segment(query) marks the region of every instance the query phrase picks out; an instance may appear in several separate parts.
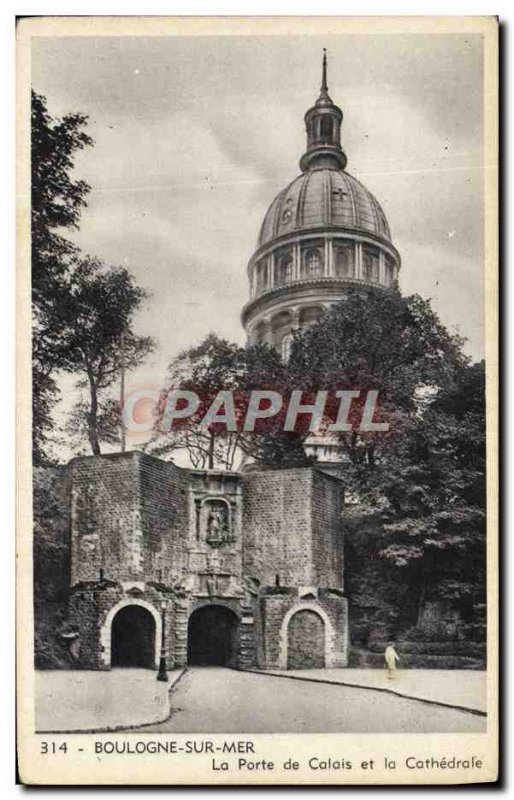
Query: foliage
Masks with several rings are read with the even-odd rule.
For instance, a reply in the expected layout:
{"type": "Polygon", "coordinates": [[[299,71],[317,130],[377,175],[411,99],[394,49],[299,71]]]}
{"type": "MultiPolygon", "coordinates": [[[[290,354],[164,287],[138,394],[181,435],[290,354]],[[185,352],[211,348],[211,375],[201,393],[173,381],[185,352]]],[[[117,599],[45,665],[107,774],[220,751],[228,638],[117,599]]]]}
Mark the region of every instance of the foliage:
{"type": "MultiPolygon", "coordinates": [[[[377,524],[372,536],[366,536],[366,527],[361,519],[349,550],[350,574],[363,561],[373,562],[377,586],[382,585],[385,575],[393,570],[399,585],[406,589],[401,617],[405,626],[417,624],[424,604],[430,600],[439,600],[459,609],[465,622],[476,618],[475,607],[485,601],[485,452],[484,364],[476,364],[458,369],[452,381],[421,414],[412,418],[408,428],[390,442],[386,458],[370,466],[348,464],[347,479],[368,506],[360,509],[361,514],[374,517],[377,524]]],[[[367,583],[369,591],[377,593],[378,589],[367,583]]]]}
{"type": "Polygon", "coordinates": [[[41,357],[37,340],[33,341],[32,376],[32,420],[33,442],[33,459],[35,464],[42,465],[52,460],[52,444],[50,434],[52,426],[51,413],[53,407],[59,396],[59,391],[47,363],[41,357]]]}
{"type": "Polygon", "coordinates": [[[93,144],[93,140],[83,131],[88,117],[79,113],[65,115],[61,120],[53,119],[48,112],[45,98],[32,91],[31,124],[31,226],[32,248],[32,275],[33,299],[37,306],[46,304],[48,292],[52,291],[54,281],[65,272],[67,264],[66,257],[75,253],[75,248],[56,231],[64,229],[77,229],[81,211],[86,205],[86,197],[90,189],[86,182],[73,179],[74,160],[77,152],[93,144]]]}
{"type": "Polygon", "coordinates": [[[154,437],[146,448],[154,455],[165,456],[182,451],[186,452],[193,467],[199,469],[216,467],[229,470],[233,468],[240,441],[240,434],[228,432],[213,424],[207,429],[201,429],[199,423],[217,393],[222,389],[239,390],[245,370],[245,350],[210,333],[200,345],[181,352],[169,365],[166,386],[162,393],[157,411],[154,437]],[[187,419],[184,424],[174,425],[168,430],[164,422],[168,398],[174,389],[192,390],[200,399],[200,405],[196,413],[187,419]]]}
{"type": "Polygon", "coordinates": [[[33,314],[33,433],[34,463],[43,463],[48,460],[51,428],[51,410],[58,398],[58,389],[52,374],[58,365],[58,357],[54,345],[55,330],[45,312],[53,305],[55,289],[69,268],[70,260],[76,256],[78,249],[61,235],[62,230],[77,229],[81,210],[85,207],[89,186],[83,181],[72,178],[75,158],[79,151],[93,144],[93,140],[83,131],[88,118],[81,114],[67,114],[60,120],[50,117],[45,97],[32,92],[31,121],[31,271],[33,314]]]}
{"type": "MultiPolygon", "coordinates": [[[[103,396],[99,391],[95,428],[98,442],[110,445],[119,445],[120,440],[122,419],[120,411],[121,407],[120,402],[109,396],[103,396]]],[[[72,444],[77,455],[86,455],[89,444],[89,426],[90,404],[82,399],[77,402],[68,415],[64,429],[65,433],[72,444]]],[[[82,389],[85,382],[81,380],[79,385],[82,389]]]]}
{"type": "Polygon", "coordinates": [[[68,650],[59,636],[59,632],[66,620],[69,582],[70,556],[68,501],[67,493],[68,487],[62,471],[58,468],[35,467],[33,478],[34,489],[33,498],[34,525],[33,542],[34,577],[35,651],[36,667],[41,668],[69,667],[73,664],[68,650]]]}
{"type": "Polygon", "coordinates": [[[387,454],[391,438],[409,433],[412,417],[422,404],[424,396],[436,387],[446,385],[456,370],[465,365],[466,360],[462,353],[462,339],[449,334],[431,308],[430,303],[417,296],[403,297],[396,286],[386,290],[363,293],[355,290],[327,311],[318,323],[295,337],[289,365],[296,387],[312,390],[360,390],[361,397],[353,402],[349,420],[353,430],[339,435],[341,447],[351,463],[365,465],[387,454]],[[371,432],[359,434],[357,430],[367,390],[378,390],[380,407],[376,420],[389,422],[389,434],[371,432]]]}
{"type": "Polygon", "coordinates": [[[106,418],[107,407],[102,404],[101,391],[110,387],[119,375],[122,366],[128,370],[137,366],[153,348],[153,341],[148,337],[137,336],[133,328],[133,316],[147,296],[146,291],[137,286],[132,275],[125,268],[108,268],[98,259],[86,257],[75,261],[72,268],[55,289],[53,303],[47,310],[44,317],[54,331],[54,345],[59,355],[59,368],[70,373],[82,373],[89,395],[87,409],[83,409],[88,438],[93,454],[100,454],[100,440],[112,441],[116,424],[114,409],[111,402],[106,418]]]}
{"type": "Polygon", "coordinates": [[[193,466],[197,468],[214,468],[233,469],[237,459],[243,454],[268,465],[278,466],[308,463],[302,445],[305,435],[283,433],[283,413],[256,428],[256,432],[244,433],[242,423],[252,389],[272,389],[285,394],[289,387],[289,373],[276,352],[266,344],[244,349],[210,333],[201,344],[185,351],[172,361],[168,371],[167,386],[162,395],[155,426],[155,435],[148,448],[154,455],[165,456],[185,449],[193,466]],[[183,424],[174,425],[170,430],[163,430],[167,400],[171,391],[178,388],[193,391],[201,400],[196,412],[185,420],[183,424]],[[237,432],[227,432],[226,426],[214,422],[204,429],[198,425],[220,390],[232,391],[236,418],[239,424],[237,432]]]}
{"type": "Polygon", "coordinates": [[[428,302],[417,296],[403,297],[395,286],[385,292],[353,293],[329,310],[316,325],[295,337],[288,369],[298,375],[298,386],[313,390],[338,388],[379,391],[379,407],[374,421],[388,421],[389,432],[359,432],[355,423],[361,407],[355,402],[352,432],[338,434],[342,450],[340,473],[349,496],[360,499],[357,507],[346,506],[345,518],[348,546],[348,579],[354,611],[359,614],[361,629],[382,639],[416,625],[425,602],[435,598],[460,609],[465,620],[473,606],[483,601],[485,588],[485,376],[483,364],[470,365],[462,350],[462,340],[446,331],[428,302]]]}

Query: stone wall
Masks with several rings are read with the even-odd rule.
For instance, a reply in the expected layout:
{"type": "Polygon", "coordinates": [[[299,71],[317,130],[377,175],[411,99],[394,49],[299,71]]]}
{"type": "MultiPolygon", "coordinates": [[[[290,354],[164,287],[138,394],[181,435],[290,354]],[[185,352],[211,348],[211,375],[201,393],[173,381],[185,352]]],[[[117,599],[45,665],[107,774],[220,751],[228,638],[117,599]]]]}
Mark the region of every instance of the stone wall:
{"type": "Polygon", "coordinates": [[[72,525],[72,568],[71,585],[81,582],[97,582],[101,576],[109,580],[142,580],[144,575],[140,497],[139,463],[140,457],[138,452],[73,459],[69,465],[72,483],[71,509],[72,525]]]}
{"type": "Polygon", "coordinates": [[[158,657],[161,643],[162,619],[161,601],[167,600],[165,615],[165,631],[167,662],[169,668],[173,667],[176,659],[174,644],[174,633],[176,621],[175,603],[166,590],[154,584],[147,584],[144,592],[134,589],[127,591],[118,583],[106,581],[98,583],[78,585],[70,596],[69,615],[70,625],[78,634],[76,647],[77,661],[82,668],[97,669],[111,669],[111,648],[112,622],[117,612],[129,605],[141,606],[153,616],[155,624],[155,668],[158,664],[158,657]]]}
{"type": "Polygon", "coordinates": [[[312,487],[311,469],[287,469],[283,470],[250,471],[244,475],[243,498],[243,525],[245,540],[243,555],[243,570],[245,574],[257,578],[262,585],[275,585],[277,575],[281,584],[285,586],[311,583],[312,578],[310,500],[312,487]]]}
{"type": "Polygon", "coordinates": [[[341,483],[338,479],[313,469],[311,502],[313,549],[313,583],[318,586],[343,589],[343,562],[344,548],[341,517],[343,498],[343,491],[341,483]]]}
{"type": "Polygon", "coordinates": [[[317,615],[323,621],[323,663],[326,668],[347,666],[349,645],[347,601],[340,592],[326,589],[310,591],[299,589],[281,587],[264,590],[260,599],[260,636],[262,643],[262,648],[259,654],[259,665],[265,669],[286,669],[291,666],[289,662],[291,623],[297,613],[308,611],[317,615]]]}
{"type": "Polygon", "coordinates": [[[187,568],[188,535],[190,524],[189,485],[189,472],[178,468],[173,464],[142,454],[139,457],[140,494],[141,512],[141,527],[144,544],[143,555],[143,568],[145,579],[170,584],[177,580],[187,568]]]}
{"type": "Polygon", "coordinates": [[[287,669],[307,669],[312,668],[319,669],[325,667],[325,655],[324,651],[325,625],[319,614],[312,610],[298,610],[291,618],[288,625],[288,642],[287,669]]]}
{"type": "Polygon", "coordinates": [[[189,516],[187,471],[139,452],[75,459],[70,464],[72,484],[72,584],[82,581],[96,581],[101,578],[117,581],[170,581],[181,573],[185,565],[189,516]]]}
{"type": "Polygon", "coordinates": [[[68,611],[68,596],[70,581],[70,520],[69,507],[70,485],[66,467],[36,467],[33,471],[33,507],[34,521],[33,544],[34,584],[34,637],[35,663],[37,668],[69,668],[73,663],[67,641],[61,634],[65,629],[68,611]]]}
{"type": "Polygon", "coordinates": [[[316,585],[338,587],[342,586],[342,543],[340,529],[340,483],[335,479],[310,467],[280,470],[251,470],[244,474],[243,503],[243,523],[244,533],[243,570],[245,574],[257,578],[263,586],[273,586],[278,580],[281,586],[316,585]]]}

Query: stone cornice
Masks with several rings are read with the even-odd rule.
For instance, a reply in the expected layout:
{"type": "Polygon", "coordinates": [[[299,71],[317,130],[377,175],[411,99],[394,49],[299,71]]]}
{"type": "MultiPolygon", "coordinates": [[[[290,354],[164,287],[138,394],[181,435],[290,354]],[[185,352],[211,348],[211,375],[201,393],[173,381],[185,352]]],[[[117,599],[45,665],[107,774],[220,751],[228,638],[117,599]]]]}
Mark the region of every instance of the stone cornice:
{"type": "MultiPolygon", "coordinates": [[[[282,286],[268,289],[257,297],[246,303],[242,310],[241,315],[242,323],[245,329],[251,315],[262,305],[264,310],[270,300],[276,308],[277,303],[291,299],[303,288],[308,289],[318,288],[324,290],[332,288],[341,292],[345,288],[364,288],[368,290],[385,290],[387,287],[377,283],[355,278],[340,278],[333,276],[306,278],[294,281],[282,286]]],[[[320,301],[324,300],[323,296],[319,296],[320,301]]]]}

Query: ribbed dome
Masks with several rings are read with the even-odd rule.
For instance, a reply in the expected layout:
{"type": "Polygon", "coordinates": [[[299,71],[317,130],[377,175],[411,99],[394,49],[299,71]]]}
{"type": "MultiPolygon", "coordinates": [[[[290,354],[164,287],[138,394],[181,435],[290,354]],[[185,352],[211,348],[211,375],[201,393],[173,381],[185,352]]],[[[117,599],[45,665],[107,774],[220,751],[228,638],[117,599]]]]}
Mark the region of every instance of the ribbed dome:
{"type": "Polygon", "coordinates": [[[391,237],[390,230],[382,208],[373,195],[355,178],[341,170],[327,168],[310,170],[299,176],[273,200],[265,217],[259,235],[258,248],[281,236],[309,229],[324,228],[338,228],[344,230],[356,230],[377,235],[390,241],[391,237]]]}

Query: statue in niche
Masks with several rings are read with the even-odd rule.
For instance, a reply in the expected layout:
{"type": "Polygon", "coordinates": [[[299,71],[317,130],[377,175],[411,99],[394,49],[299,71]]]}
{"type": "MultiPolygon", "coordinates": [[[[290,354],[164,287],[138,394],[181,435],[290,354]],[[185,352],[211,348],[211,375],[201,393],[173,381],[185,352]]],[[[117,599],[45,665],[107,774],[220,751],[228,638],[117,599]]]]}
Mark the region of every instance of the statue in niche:
{"type": "Polygon", "coordinates": [[[251,606],[254,600],[259,596],[260,586],[260,581],[256,578],[249,576],[245,576],[243,582],[243,588],[245,600],[245,603],[247,606],[251,606]]]}
{"type": "Polygon", "coordinates": [[[207,519],[207,530],[206,541],[213,547],[219,547],[231,541],[228,511],[227,506],[222,502],[217,504],[211,504],[207,519]]]}

